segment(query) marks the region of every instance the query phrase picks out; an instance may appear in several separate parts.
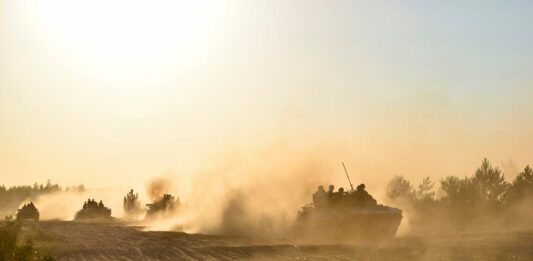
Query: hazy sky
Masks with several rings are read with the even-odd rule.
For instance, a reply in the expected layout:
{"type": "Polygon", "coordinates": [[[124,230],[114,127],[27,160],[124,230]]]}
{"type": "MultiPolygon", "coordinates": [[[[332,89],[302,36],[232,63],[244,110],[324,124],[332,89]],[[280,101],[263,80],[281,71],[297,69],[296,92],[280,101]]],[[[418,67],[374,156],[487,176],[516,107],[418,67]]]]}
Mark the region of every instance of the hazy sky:
{"type": "Polygon", "coordinates": [[[339,149],[339,161],[346,161],[359,179],[400,174],[417,178],[424,176],[469,175],[485,156],[498,165],[513,160],[519,169],[533,161],[533,19],[533,1],[146,1],[48,1],[0,0],[0,184],[25,184],[50,180],[69,185],[83,183],[92,186],[106,186],[104,178],[114,184],[141,184],[150,176],[191,171],[234,148],[239,151],[259,150],[272,144],[289,142],[297,147],[330,146],[339,149]]]}

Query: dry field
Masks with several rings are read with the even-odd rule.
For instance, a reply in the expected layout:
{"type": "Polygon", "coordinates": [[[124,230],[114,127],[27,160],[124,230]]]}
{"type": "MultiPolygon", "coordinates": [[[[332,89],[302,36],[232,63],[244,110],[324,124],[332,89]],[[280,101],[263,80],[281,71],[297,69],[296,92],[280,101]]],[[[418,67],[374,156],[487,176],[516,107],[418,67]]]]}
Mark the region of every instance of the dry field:
{"type": "Polygon", "coordinates": [[[178,232],[147,232],[118,223],[86,223],[66,221],[27,222],[23,228],[23,237],[32,239],[38,247],[49,249],[62,260],[374,260],[378,261],[383,260],[484,260],[533,260],[533,232],[520,232],[497,234],[475,234],[456,236],[403,237],[379,244],[354,245],[332,244],[298,244],[293,242],[281,241],[274,242],[270,241],[231,237],[187,234],[178,232]]]}

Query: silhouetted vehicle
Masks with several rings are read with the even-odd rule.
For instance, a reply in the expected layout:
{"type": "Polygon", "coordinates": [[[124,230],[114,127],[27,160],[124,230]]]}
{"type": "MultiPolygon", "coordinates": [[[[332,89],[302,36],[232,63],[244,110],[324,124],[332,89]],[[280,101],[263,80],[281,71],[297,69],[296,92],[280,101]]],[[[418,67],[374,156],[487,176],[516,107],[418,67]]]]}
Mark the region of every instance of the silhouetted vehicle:
{"type": "Polygon", "coordinates": [[[77,212],[75,216],[75,220],[98,219],[107,219],[111,218],[111,210],[112,209],[106,208],[101,200],[98,204],[94,199],[88,199],[88,201],[84,203],[83,208],[77,212]]]}
{"type": "Polygon", "coordinates": [[[24,204],[22,208],[18,210],[16,217],[17,220],[31,220],[38,221],[40,215],[38,210],[33,203],[33,202],[28,203],[30,204],[24,204]]]}
{"type": "Polygon", "coordinates": [[[155,201],[151,204],[145,204],[148,208],[146,215],[147,218],[153,216],[154,214],[158,214],[171,213],[175,211],[179,207],[180,203],[179,199],[175,199],[172,195],[168,194],[164,194],[161,198],[155,201]]]}
{"type": "Polygon", "coordinates": [[[294,227],[294,231],[298,237],[313,240],[374,240],[392,237],[395,235],[402,219],[402,210],[377,204],[376,200],[364,190],[364,184],[360,184],[357,189],[346,193],[340,187],[339,192],[331,194],[322,193],[320,187],[318,195],[326,198],[321,200],[315,196],[315,202],[304,206],[298,214],[294,227]]]}

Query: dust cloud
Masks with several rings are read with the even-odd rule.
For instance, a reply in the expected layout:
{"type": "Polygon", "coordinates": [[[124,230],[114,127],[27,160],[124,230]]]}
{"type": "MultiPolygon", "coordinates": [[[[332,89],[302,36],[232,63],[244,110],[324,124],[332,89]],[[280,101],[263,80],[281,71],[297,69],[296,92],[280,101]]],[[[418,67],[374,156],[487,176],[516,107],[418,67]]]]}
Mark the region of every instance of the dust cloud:
{"type": "Polygon", "coordinates": [[[98,203],[101,199],[106,206],[112,209],[112,215],[118,217],[123,216],[122,199],[122,192],[117,189],[88,189],[82,192],[78,191],[61,191],[39,196],[33,201],[39,210],[41,220],[73,220],[76,212],[80,210],[87,199],[95,199],[98,203]]]}
{"type": "MultiPolygon", "coordinates": [[[[340,165],[345,149],[341,146],[318,144],[306,147],[283,141],[266,146],[229,147],[223,152],[210,157],[206,164],[194,171],[182,173],[170,173],[145,180],[145,188],[131,187],[136,192],[140,192],[139,198],[143,211],[146,211],[145,205],[154,202],[165,194],[171,194],[182,202],[177,211],[166,215],[158,215],[148,220],[143,214],[137,218],[148,230],[175,230],[193,233],[202,233],[232,235],[252,235],[281,236],[290,225],[301,207],[311,201],[311,196],[318,185],[339,184],[339,180],[344,182],[344,175],[340,165]]],[[[112,209],[112,216],[119,218],[126,217],[123,207],[123,198],[129,190],[117,187],[102,189],[94,189],[88,188],[84,191],[60,191],[41,195],[31,199],[39,209],[42,220],[73,220],[76,212],[82,208],[84,202],[88,199],[102,200],[105,205],[112,209]]]]}
{"type": "MultiPolygon", "coordinates": [[[[144,215],[140,215],[135,219],[148,230],[169,230],[195,233],[248,236],[281,237],[288,231],[301,207],[312,201],[312,195],[316,190],[318,185],[334,184],[337,189],[342,186],[348,189],[348,184],[341,162],[352,155],[346,144],[332,140],[325,142],[295,142],[280,139],[272,143],[241,146],[229,146],[208,156],[203,165],[189,172],[170,172],[160,176],[156,175],[146,180],[144,188],[132,187],[139,195],[143,212],[146,212],[145,205],[153,202],[169,193],[181,201],[177,211],[148,218],[144,215]]],[[[41,196],[35,200],[43,220],[71,220],[87,199],[102,200],[106,206],[111,208],[113,217],[124,218],[123,198],[129,189],[110,188],[106,189],[88,189],[83,192],[60,192],[41,196]]],[[[371,192],[379,201],[383,193],[381,187],[376,184],[385,184],[385,178],[365,176],[364,180],[352,177],[354,184],[362,183],[371,184],[371,192]]],[[[351,165],[347,163],[349,171],[351,165]]]]}
{"type": "Polygon", "coordinates": [[[171,177],[155,177],[148,181],[147,185],[146,186],[147,196],[148,194],[150,200],[156,200],[161,197],[165,194],[172,190],[172,187],[173,181],[171,177]]]}
{"type": "MultiPolygon", "coordinates": [[[[260,245],[238,249],[242,255],[249,256],[268,244],[268,248],[280,255],[285,255],[288,250],[281,248],[279,242],[300,245],[289,251],[302,251],[306,246],[312,249],[296,256],[317,252],[317,248],[326,247],[318,260],[335,252],[335,256],[351,256],[345,259],[365,259],[363,255],[376,255],[371,260],[470,260],[474,257],[479,258],[506,252],[511,244],[525,250],[517,255],[527,255],[529,244],[533,238],[530,234],[523,233],[532,216],[531,201],[521,200],[506,210],[480,211],[484,215],[472,219],[458,230],[455,218],[468,213],[468,209],[446,207],[441,199],[445,196],[439,189],[439,180],[435,180],[435,197],[431,204],[408,198],[402,198],[392,201],[386,199],[388,181],[393,177],[381,176],[358,178],[357,172],[352,174],[350,160],[345,160],[355,186],[359,183],[371,184],[368,190],[380,203],[403,209],[403,218],[395,239],[377,244],[336,244],[327,246],[314,242],[310,247],[306,241],[286,237],[298,211],[304,205],[311,202],[313,193],[318,185],[334,184],[337,188],[341,186],[347,188],[346,178],[340,162],[353,152],[341,145],[315,143],[311,147],[282,142],[266,146],[248,147],[231,147],[210,157],[206,164],[194,171],[167,173],[144,180],[144,186],[132,187],[139,194],[141,205],[152,203],[164,194],[171,194],[180,200],[181,204],[177,211],[148,219],[142,214],[138,220],[121,219],[137,228],[141,225],[147,233],[130,228],[129,232],[115,225],[90,224],[86,229],[82,221],[67,225],[60,223],[48,223],[43,229],[49,233],[65,234],[74,241],[86,243],[86,237],[79,236],[79,231],[92,231],[97,228],[101,233],[113,231],[113,236],[103,239],[91,237],[95,245],[106,247],[111,244],[119,244],[121,253],[136,254],[131,245],[151,248],[151,244],[143,245],[148,240],[160,240],[156,245],[178,245],[189,244],[191,251],[206,252],[201,244],[219,244],[238,245],[243,237],[251,243],[260,245]],[[156,231],[176,231],[197,234],[223,235],[229,237],[210,237],[156,231]],[[79,229],[72,233],[69,227],[79,229]],[[525,217],[521,221],[515,217],[525,217]],[[116,237],[123,238],[118,243],[116,237]]],[[[34,200],[40,211],[42,220],[71,220],[87,198],[101,200],[112,209],[112,216],[119,218],[125,217],[121,200],[130,189],[88,189],[82,192],[65,191],[43,195],[34,200]]],[[[230,248],[208,248],[221,250],[221,256],[225,256],[230,248]]],[[[100,252],[82,250],[83,255],[95,255],[100,252]]],[[[419,180],[414,179],[411,189],[417,189],[419,180]]],[[[149,253],[160,253],[150,249],[149,253]]]]}
{"type": "MultiPolygon", "coordinates": [[[[273,146],[251,149],[233,149],[220,154],[208,165],[194,173],[177,175],[176,180],[166,181],[175,185],[169,192],[180,198],[182,203],[179,213],[170,223],[168,218],[163,222],[169,226],[165,229],[181,229],[187,232],[232,235],[248,235],[281,236],[295,217],[298,210],[305,204],[311,202],[311,196],[318,185],[332,183],[335,179],[335,175],[341,175],[339,149],[331,146],[317,146],[313,148],[306,148],[285,144],[273,146]]],[[[160,191],[162,178],[149,182],[149,195],[154,191],[160,191]]],[[[151,224],[158,229],[162,228],[161,223],[156,222],[151,224]]]]}
{"type": "MultiPolygon", "coordinates": [[[[149,219],[143,214],[138,216],[133,220],[144,226],[146,230],[157,231],[162,230],[209,234],[272,237],[276,238],[285,236],[302,206],[312,201],[312,195],[318,185],[333,185],[350,189],[340,162],[346,161],[354,186],[365,182],[369,192],[379,203],[403,209],[403,219],[396,235],[404,236],[419,232],[446,233],[455,221],[446,218],[455,216],[454,210],[443,207],[443,203],[436,203],[434,211],[420,200],[414,203],[406,199],[399,198],[392,202],[386,198],[387,184],[393,176],[361,174],[353,159],[354,152],[349,144],[332,140],[325,142],[291,142],[282,139],[261,145],[229,146],[206,157],[204,164],[191,171],[172,172],[162,175],[156,175],[144,181],[144,187],[130,187],[139,194],[142,211],[146,212],[146,205],[154,202],[166,194],[170,194],[181,202],[176,211],[155,216],[149,219]],[[434,217],[425,217],[421,223],[421,216],[426,216],[433,213],[434,217]]],[[[88,198],[102,200],[106,206],[112,208],[112,217],[124,218],[123,197],[130,190],[121,188],[97,189],[88,189],[83,192],[65,191],[43,195],[34,200],[43,220],[72,220],[75,214],[88,198]]],[[[488,215],[483,219],[476,219],[474,223],[492,227],[508,228],[500,225],[508,216],[499,215],[488,215]]],[[[531,216],[528,200],[514,205],[507,215],[531,216]]],[[[435,186],[435,200],[442,198],[442,192],[435,186]]],[[[464,224],[473,228],[475,224],[464,224]]],[[[515,166],[509,162],[507,166],[515,166]]]]}

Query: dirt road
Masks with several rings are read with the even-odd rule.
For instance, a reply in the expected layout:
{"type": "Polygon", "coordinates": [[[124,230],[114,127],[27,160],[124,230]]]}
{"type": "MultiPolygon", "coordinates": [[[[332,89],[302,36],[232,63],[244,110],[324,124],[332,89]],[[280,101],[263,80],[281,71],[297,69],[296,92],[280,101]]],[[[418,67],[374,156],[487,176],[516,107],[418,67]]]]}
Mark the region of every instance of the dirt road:
{"type": "Polygon", "coordinates": [[[23,237],[32,239],[37,247],[49,249],[62,260],[379,260],[447,260],[488,260],[533,260],[533,232],[524,232],[497,234],[484,234],[453,236],[411,237],[398,238],[378,245],[346,245],[332,244],[324,245],[298,244],[279,241],[275,242],[260,241],[244,238],[202,235],[194,235],[177,232],[146,232],[133,227],[114,222],[106,223],[89,223],[62,221],[27,222],[23,227],[23,237]]]}

